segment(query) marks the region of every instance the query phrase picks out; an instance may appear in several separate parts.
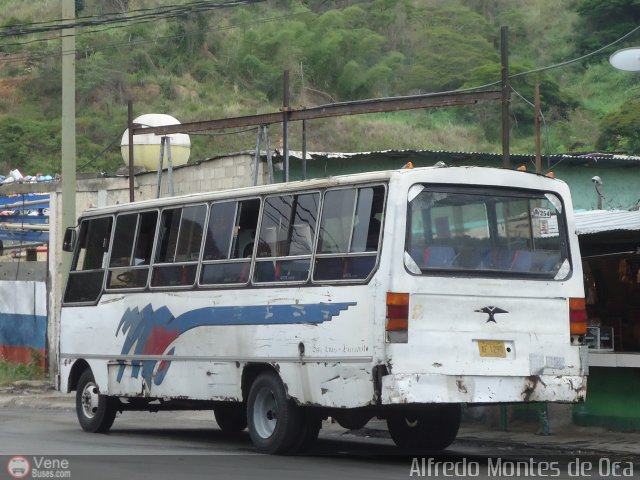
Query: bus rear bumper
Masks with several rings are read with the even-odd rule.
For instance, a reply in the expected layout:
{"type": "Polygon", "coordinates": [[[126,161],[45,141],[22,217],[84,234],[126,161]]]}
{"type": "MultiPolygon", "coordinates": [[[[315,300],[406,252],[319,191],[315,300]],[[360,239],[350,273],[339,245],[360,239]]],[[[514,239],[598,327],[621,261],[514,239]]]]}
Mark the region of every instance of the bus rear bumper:
{"type": "Polygon", "coordinates": [[[537,375],[525,376],[454,376],[430,374],[395,374],[382,377],[381,404],[386,405],[420,403],[492,403],[515,402],[579,402],[585,400],[587,381],[587,376],[537,375]]]}

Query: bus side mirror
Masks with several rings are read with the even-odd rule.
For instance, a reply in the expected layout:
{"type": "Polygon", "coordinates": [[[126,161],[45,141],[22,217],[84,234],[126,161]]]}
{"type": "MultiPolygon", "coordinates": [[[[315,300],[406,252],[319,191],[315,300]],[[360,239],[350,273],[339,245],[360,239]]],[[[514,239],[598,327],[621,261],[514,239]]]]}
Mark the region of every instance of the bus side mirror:
{"type": "Polygon", "coordinates": [[[63,240],[63,244],[62,249],[66,252],[73,252],[75,247],[76,241],[76,230],[72,227],[68,227],[65,232],[63,240]]]}

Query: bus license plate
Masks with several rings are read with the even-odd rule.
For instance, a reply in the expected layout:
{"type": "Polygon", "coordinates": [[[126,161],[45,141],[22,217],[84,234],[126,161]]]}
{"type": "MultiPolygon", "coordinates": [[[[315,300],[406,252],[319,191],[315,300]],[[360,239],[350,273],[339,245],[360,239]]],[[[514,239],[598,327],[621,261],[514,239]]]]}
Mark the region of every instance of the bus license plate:
{"type": "Polygon", "coordinates": [[[478,343],[480,357],[495,357],[506,358],[506,351],[504,342],[502,341],[479,340],[478,343]]]}

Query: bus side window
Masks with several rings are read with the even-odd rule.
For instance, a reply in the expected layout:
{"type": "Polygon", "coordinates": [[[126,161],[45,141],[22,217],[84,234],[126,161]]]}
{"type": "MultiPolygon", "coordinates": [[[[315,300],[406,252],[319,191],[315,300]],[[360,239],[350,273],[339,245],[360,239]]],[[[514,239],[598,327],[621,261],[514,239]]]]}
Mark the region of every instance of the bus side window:
{"type": "Polygon", "coordinates": [[[375,267],[380,244],[385,196],[385,189],[381,186],[330,190],[325,194],[313,277],[314,281],[347,280],[366,280],[375,267]]]}
{"type": "Polygon", "coordinates": [[[108,251],[112,225],[112,217],[104,217],[95,219],[85,220],[81,222],[76,250],[65,292],[64,303],[75,303],[94,302],[99,298],[102,288],[106,265],[106,255],[108,251]]]}
{"type": "Polygon", "coordinates": [[[259,234],[254,275],[254,283],[279,282],[304,282],[308,280],[311,267],[312,243],[315,236],[317,216],[319,206],[320,194],[314,193],[291,194],[266,197],[262,213],[262,220],[259,234]]]}
{"type": "Polygon", "coordinates": [[[158,215],[156,210],[137,213],[117,215],[115,228],[113,246],[110,260],[107,287],[111,289],[134,288],[146,288],[158,215]]]}
{"type": "Polygon", "coordinates": [[[196,279],[197,263],[199,259],[202,242],[204,236],[207,208],[205,204],[187,206],[180,208],[172,208],[163,210],[158,242],[156,257],[158,265],[153,265],[151,287],[161,287],[192,286],[196,279]]]}
{"type": "Polygon", "coordinates": [[[260,199],[249,199],[240,201],[229,201],[212,204],[203,251],[203,263],[200,280],[200,284],[205,285],[243,284],[248,283],[256,229],[259,216],[260,199]]]}

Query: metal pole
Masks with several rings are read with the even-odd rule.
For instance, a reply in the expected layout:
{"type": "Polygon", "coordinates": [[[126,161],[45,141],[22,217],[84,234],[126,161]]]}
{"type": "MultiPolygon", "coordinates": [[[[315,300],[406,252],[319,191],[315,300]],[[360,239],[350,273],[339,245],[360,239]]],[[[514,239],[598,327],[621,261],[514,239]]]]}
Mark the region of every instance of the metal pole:
{"type": "Polygon", "coordinates": [[[541,110],[540,97],[539,84],[536,82],[534,94],[535,114],[535,163],[536,173],[540,174],[542,169],[541,164],[541,110]]]}
{"type": "Polygon", "coordinates": [[[285,182],[289,182],[289,157],[288,134],[288,122],[289,100],[289,71],[285,69],[283,79],[283,139],[284,161],[284,178],[285,182]]]}
{"type": "Polygon", "coordinates": [[[509,168],[510,161],[509,156],[509,139],[510,141],[509,132],[510,127],[509,120],[509,107],[510,91],[509,76],[508,53],[508,26],[501,26],[501,83],[502,87],[501,91],[502,113],[502,143],[503,153],[502,168],[509,168]]]}
{"type": "Polygon", "coordinates": [[[165,139],[168,137],[163,136],[161,139],[158,170],[157,175],[157,185],[156,198],[160,198],[161,188],[162,174],[164,151],[165,139]]]}
{"type": "MultiPolygon", "coordinates": [[[[76,144],[75,91],[76,87],[75,80],[75,28],[62,29],[62,118],[61,141],[62,181],[62,232],[68,227],[75,226],[77,221],[75,204],[76,190],[76,144]]],[[[62,18],[65,23],[73,23],[75,19],[75,0],[62,0],[62,18]]],[[[71,264],[71,255],[63,252],[61,268],[61,284],[65,286],[71,264]]]]}
{"type": "Polygon", "coordinates": [[[538,434],[546,436],[550,434],[550,429],[548,409],[548,403],[544,402],[540,411],[539,417],[540,427],[538,434]]]}
{"type": "Polygon", "coordinates": [[[274,183],[274,175],[273,170],[272,155],[271,151],[270,142],[269,126],[267,125],[263,128],[265,128],[265,137],[267,156],[267,160],[268,180],[269,184],[274,183]]]}
{"type": "Polygon", "coordinates": [[[134,151],[133,118],[133,104],[132,100],[128,100],[128,138],[129,144],[128,148],[129,162],[129,192],[130,202],[134,202],[134,151]]]}
{"type": "Polygon", "coordinates": [[[307,146],[307,139],[306,120],[302,120],[302,179],[306,180],[307,176],[307,164],[306,160],[307,146]]]}
{"type": "Polygon", "coordinates": [[[172,161],[171,146],[170,137],[166,137],[166,141],[165,143],[167,151],[168,169],[168,191],[170,196],[174,196],[173,175],[173,166],[172,161]]]}
{"type": "Polygon", "coordinates": [[[263,126],[258,126],[257,133],[257,137],[255,154],[254,161],[254,167],[252,177],[252,185],[255,186],[257,185],[258,175],[259,163],[260,151],[260,147],[262,131],[263,126]]]}

